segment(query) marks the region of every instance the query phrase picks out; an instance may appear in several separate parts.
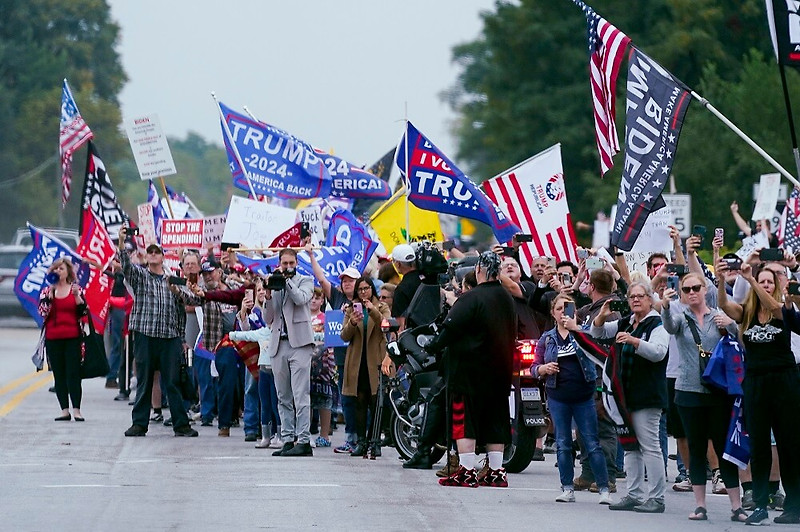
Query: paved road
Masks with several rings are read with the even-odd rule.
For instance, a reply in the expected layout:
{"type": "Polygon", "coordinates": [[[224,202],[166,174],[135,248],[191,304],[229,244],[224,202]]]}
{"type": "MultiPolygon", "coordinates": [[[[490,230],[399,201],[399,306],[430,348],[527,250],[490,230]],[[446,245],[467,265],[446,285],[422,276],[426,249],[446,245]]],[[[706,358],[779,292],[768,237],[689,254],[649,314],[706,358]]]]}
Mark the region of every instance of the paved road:
{"type": "MultiPolygon", "coordinates": [[[[333,454],[330,448],[317,450],[313,458],[277,458],[244,442],[242,429],[234,429],[230,438],[218,438],[216,428],[198,427],[200,438],[174,438],[170,428],[152,424],[146,438],[125,438],[122,433],[130,424],[130,406],[112,400],[115,390],[105,390],[103,378],[84,382],[83,423],[52,421],[60,412],[55,397],[46,390],[51,381],[48,374],[33,375],[29,359],[39,334],[36,329],[0,329],[0,531],[212,530],[216,531],[270,529],[367,530],[539,529],[544,530],[673,530],[676,526],[718,530],[741,527],[728,520],[727,497],[709,495],[709,523],[696,524],[685,519],[694,506],[691,494],[667,493],[667,514],[656,516],[613,512],[597,504],[597,495],[581,491],[575,504],[555,504],[559,483],[553,456],[532,465],[522,474],[510,476],[510,489],[463,489],[439,487],[431,471],[403,471],[393,449],[384,449],[384,456],[375,462],[333,454]]],[[[337,431],[333,442],[340,443],[343,435],[337,431]]],[[[624,491],[625,481],[619,481],[620,496],[624,491]]]]}

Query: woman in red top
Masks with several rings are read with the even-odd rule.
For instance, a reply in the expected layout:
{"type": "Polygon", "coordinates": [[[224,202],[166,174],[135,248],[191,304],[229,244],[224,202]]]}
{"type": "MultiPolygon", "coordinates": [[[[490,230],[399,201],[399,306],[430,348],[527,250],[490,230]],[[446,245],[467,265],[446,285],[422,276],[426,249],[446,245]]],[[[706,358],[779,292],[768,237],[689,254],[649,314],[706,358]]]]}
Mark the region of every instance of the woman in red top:
{"type": "Polygon", "coordinates": [[[63,413],[55,421],[71,421],[68,398],[72,404],[75,421],[84,421],[80,409],[82,395],[80,369],[81,365],[81,347],[80,318],[86,314],[87,308],[82,290],[76,281],[73,265],[68,258],[59,258],[50,266],[49,273],[56,273],[58,281],[42,290],[39,303],[39,312],[44,320],[45,345],[50,367],[53,372],[57,397],[63,413]]]}

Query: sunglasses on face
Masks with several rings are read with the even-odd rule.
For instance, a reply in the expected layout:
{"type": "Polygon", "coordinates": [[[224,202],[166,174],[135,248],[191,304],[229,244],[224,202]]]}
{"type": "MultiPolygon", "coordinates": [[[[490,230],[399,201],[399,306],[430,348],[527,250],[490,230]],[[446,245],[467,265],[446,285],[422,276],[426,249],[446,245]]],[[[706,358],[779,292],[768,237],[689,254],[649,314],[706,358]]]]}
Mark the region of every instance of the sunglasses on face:
{"type": "Polygon", "coordinates": [[[702,289],[702,285],[695,285],[691,286],[685,286],[681,288],[682,292],[686,294],[688,294],[693,291],[698,292],[702,289]]]}

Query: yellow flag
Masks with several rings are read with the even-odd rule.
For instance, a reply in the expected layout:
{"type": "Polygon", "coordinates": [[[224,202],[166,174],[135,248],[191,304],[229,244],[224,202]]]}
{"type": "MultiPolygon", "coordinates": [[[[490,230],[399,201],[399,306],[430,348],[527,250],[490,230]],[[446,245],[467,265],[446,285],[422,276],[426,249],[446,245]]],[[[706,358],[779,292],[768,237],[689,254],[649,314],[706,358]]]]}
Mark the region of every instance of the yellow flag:
{"type": "Polygon", "coordinates": [[[444,240],[437,212],[423,210],[409,203],[409,216],[410,238],[406,236],[406,202],[404,189],[400,189],[375,212],[370,220],[370,224],[377,234],[389,254],[397,244],[425,240],[440,242],[444,240]]]}

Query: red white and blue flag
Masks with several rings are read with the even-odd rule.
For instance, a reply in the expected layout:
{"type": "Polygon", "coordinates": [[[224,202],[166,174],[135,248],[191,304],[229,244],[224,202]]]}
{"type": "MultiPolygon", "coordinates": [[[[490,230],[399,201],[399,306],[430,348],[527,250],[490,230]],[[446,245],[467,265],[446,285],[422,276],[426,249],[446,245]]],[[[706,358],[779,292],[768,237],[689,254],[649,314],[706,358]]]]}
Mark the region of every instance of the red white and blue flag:
{"type": "Polygon", "coordinates": [[[62,87],[62,95],[59,139],[62,174],[62,207],[66,205],[70,195],[72,176],[72,170],[71,166],[73,152],[93,137],[93,133],[80,114],[66,79],[64,79],[62,87]]]}
{"type": "Polygon", "coordinates": [[[601,175],[605,174],[613,165],[613,156],[620,151],[620,147],[615,122],[615,94],[618,75],[630,38],[598,14],[581,0],[573,0],[585,13],[587,20],[587,30],[588,50],[590,58],[589,65],[596,139],[601,165],[601,175]]]}
{"type": "Polygon", "coordinates": [[[562,165],[560,145],[557,144],[491,179],[484,182],[483,187],[490,199],[501,208],[522,231],[532,235],[533,241],[520,245],[520,258],[525,271],[529,272],[532,261],[540,256],[554,257],[559,261],[568,260],[577,264],[576,246],[577,244],[566,195],[562,165]]]}
{"type": "Polygon", "coordinates": [[[795,187],[789,197],[785,205],[778,231],[778,238],[781,248],[788,249],[793,253],[800,251],[800,188],[795,187]]]}
{"type": "Polygon", "coordinates": [[[396,152],[395,162],[406,180],[409,193],[409,201],[421,209],[455,215],[480,221],[490,227],[498,241],[502,243],[511,240],[514,235],[520,232],[520,228],[481,190],[436,147],[431,141],[415,128],[411,122],[407,122],[406,133],[401,139],[396,152]],[[406,157],[410,170],[406,173],[406,157]]]}

